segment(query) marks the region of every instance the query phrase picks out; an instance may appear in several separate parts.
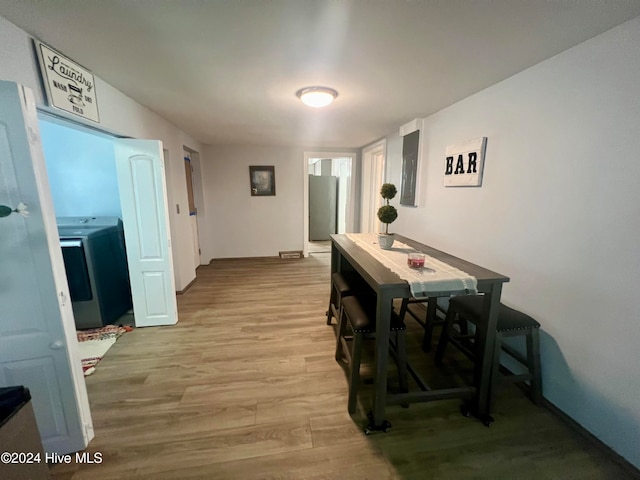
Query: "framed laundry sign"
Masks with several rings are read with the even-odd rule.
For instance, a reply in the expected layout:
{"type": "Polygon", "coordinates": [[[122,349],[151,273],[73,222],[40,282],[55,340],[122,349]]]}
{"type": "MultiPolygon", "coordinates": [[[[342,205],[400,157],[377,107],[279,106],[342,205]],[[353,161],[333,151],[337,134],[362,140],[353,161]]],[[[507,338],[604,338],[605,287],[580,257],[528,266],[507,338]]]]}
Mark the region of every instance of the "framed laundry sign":
{"type": "Polygon", "coordinates": [[[90,120],[99,124],[98,106],[95,86],[95,80],[92,73],[42,42],[34,40],[36,50],[38,55],[41,73],[49,105],[73,114],[90,120]]]}
{"type": "Polygon", "coordinates": [[[487,137],[480,137],[456,144],[447,146],[446,150],[444,170],[444,186],[481,186],[487,137]]]}

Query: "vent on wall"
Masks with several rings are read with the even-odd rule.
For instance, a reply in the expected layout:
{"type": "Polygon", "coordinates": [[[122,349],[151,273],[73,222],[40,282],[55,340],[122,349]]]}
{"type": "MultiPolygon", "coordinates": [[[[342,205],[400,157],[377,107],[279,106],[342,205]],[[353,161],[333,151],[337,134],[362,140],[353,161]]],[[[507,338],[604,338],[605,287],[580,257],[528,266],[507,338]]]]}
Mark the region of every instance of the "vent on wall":
{"type": "Polygon", "coordinates": [[[279,257],[283,259],[299,259],[303,258],[303,252],[301,251],[283,251],[279,252],[279,257]]]}

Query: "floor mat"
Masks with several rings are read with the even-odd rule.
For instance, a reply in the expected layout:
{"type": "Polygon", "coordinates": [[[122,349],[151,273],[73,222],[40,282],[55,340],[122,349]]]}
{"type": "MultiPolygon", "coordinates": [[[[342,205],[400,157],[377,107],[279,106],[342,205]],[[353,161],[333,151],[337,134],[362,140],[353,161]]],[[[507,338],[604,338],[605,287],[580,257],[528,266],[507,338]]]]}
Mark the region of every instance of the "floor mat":
{"type": "Polygon", "coordinates": [[[96,366],[121,335],[133,329],[128,327],[109,325],[104,327],[86,330],[77,331],[78,344],[83,371],[85,376],[93,374],[96,366]]]}

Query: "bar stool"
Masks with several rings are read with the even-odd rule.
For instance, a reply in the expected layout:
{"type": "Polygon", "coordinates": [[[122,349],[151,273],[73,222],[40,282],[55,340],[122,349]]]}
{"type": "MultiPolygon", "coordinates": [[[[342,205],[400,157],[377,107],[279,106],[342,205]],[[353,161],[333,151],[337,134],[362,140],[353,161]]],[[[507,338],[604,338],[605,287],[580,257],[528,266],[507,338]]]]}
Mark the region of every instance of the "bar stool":
{"type": "Polygon", "coordinates": [[[327,313],[327,325],[331,325],[331,318],[334,317],[339,321],[341,308],[342,298],[354,294],[355,290],[355,286],[353,280],[339,272],[334,272],[331,277],[331,291],[329,305],[327,313]]]}
{"type": "MultiPolygon", "coordinates": [[[[539,332],[540,324],[530,316],[504,305],[500,304],[498,316],[491,379],[491,394],[490,403],[493,404],[497,384],[500,379],[500,354],[504,351],[528,369],[527,373],[502,376],[504,380],[511,382],[521,382],[529,380],[532,403],[540,404],[542,399],[541,369],[539,343],[539,332]],[[503,337],[526,336],[526,358],[510,346],[503,343],[503,337]]],[[[447,344],[451,343],[466,355],[473,360],[475,356],[474,334],[468,334],[466,322],[476,325],[481,321],[484,298],[480,295],[470,295],[452,297],[449,302],[449,307],[445,320],[445,325],[439,341],[435,360],[437,365],[441,365],[447,344]],[[453,327],[456,322],[461,322],[459,334],[453,327]]]]}
{"type": "Polygon", "coordinates": [[[437,298],[421,297],[410,297],[402,300],[399,316],[403,323],[407,313],[417,321],[424,328],[424,334],[422,342],[422,349],[425,353],[431,351],[434,326],[445,326],[444,314],[447,312],[437,304],[437,298]]]}
{"type": "MultiPolygon", "coordinates": [[[[364,338],[374,336],[376,331],[375,318],[375,296],[348,296],[342,299],[342,308],[338,326],[338,331],[335,358],[340,363],[344,354],[349,373],[349,389],[348,410],[350,414],[355,413],[357,402],[357,393],[359,385],[362,344],[364,338]],[[352,335],[348,337],[346,333],[347,329],[351,330],[352,335]],[[350,340],[353,345],[351,351],[348,346],[350,340]]],[[[408,392],[406,342],[405,333],[406,327],[395,312],[392,312],[391,325],[391,332],[395,333],[395,343],[390,341],[392,356],[396,362],[398,371],[400,392],[408,392]]]]}

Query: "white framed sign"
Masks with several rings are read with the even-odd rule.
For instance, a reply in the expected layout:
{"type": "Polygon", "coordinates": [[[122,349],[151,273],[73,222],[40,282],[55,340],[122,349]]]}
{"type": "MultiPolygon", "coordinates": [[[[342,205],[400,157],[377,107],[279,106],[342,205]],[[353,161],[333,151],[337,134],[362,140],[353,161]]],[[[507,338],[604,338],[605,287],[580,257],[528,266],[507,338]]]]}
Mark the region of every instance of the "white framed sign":
{"type": "Polygon", "coordinates": [[[39,60],[41,73],[45,87],[49,105],[62,110],[99,123],[99,116],[94,77],[92,73],[40,41],[34,40],[39,60]]]}
{"type": "Polygon", "coordinates": [[[457,144],[446,146],[446,153],[444,175],[444,186],[481,186],[487,137],[480,137],[457,144]]]}

